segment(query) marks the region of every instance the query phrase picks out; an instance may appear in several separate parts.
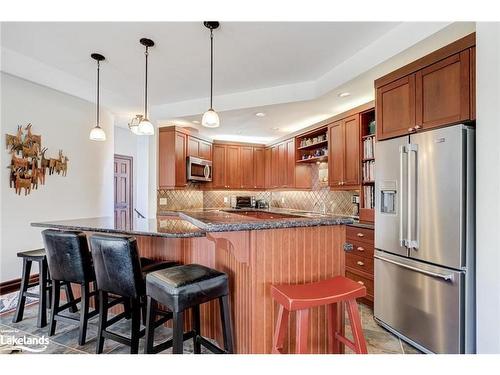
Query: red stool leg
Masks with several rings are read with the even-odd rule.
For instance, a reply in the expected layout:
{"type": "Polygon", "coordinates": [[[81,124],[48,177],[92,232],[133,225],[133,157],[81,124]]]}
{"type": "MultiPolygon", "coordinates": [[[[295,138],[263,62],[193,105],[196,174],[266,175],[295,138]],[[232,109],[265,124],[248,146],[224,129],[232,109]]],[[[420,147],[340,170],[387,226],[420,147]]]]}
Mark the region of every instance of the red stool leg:
{"type": "Polygon", "coordinates": [[[283,307],[285,306],[280,305],[279,308],[278,316],[274,334],[272,353],[279,354],[283,348],[284,341],[286,334],[288,326],[289,311],[283,307]]]}
{"type": "Polygon", "coordinates": [[[355,299],[347,300],[347,311],[352,331],[353,339],[355,346],[355,352],[358,354],[367,354],[367,347],[365,338],[363,333],[360,316],[359,317],[358,305],[355,299]]]}
{"type": "Polygon", "coordinates": [[[308,330],[309,312],[308,308],[303,310],[297,310],[296,335],[296,354],[307,354],[308,352],[307,344],[308,338],[308,330]]]}
{"type": "Polygon", "coordinates": [[[338,304],[334,303],[336,304],[331,304],[327,306],[327,315],[328,323],[327,321],[328,337],[328,352],[335,354],[340,354],[340,344],[336,337],[338,331],[337,326],[337,320],[338,304]]]}

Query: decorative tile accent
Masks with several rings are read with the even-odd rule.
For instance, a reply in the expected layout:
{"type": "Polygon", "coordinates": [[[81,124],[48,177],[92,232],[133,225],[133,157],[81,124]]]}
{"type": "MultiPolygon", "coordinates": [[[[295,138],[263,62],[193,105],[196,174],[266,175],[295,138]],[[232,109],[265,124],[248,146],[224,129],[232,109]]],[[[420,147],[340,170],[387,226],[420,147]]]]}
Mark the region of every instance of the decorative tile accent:
{"type": "Polygon", "coordinates": [[[181,210],[203,208],[203,191],[189,188],[185,190],[165,190],[159,189],[157,196],[157,211],[166,211],[173,210],[171,211],[181,210]],[[162,204],[162,199],[166,199],[166,204],[162,204]]]}
{"type": "Polygon", "coordinates": [[[270,202],[272,193],[267,191],[205,191],[203,197],[203,202],[204,208],[213,208],[230,207],[230,196],[255,196],[257,199],[261,199],[270,202]],[[227,198],[227,203],[224,202],[224,198],[227,198]]]}

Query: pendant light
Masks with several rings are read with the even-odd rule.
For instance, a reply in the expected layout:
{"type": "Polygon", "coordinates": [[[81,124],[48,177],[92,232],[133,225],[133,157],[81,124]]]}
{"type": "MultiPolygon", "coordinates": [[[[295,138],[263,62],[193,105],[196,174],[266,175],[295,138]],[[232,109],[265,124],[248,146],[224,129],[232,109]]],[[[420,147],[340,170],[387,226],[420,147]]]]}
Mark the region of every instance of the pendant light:
{"type": "Polygon", "coordinates": [[[97,53],[93,53],[90,57],[97,61],[97,94],[96,123],[95,127],[91,129],[89,137],[90,140],[99,141],[106,141],[106,136],[104,130],[100,126],[100,97],[99,93],[100,85],[100,62],[106,58],[102,55],[97,53]]]}
{"type": "Polygon", "coordinates": [[[210,79],[210,108],[204,114],[202,118],[202,125],[209,128],[215,128],[219,126],[220,122],[218,114],[213,110],[213,30],[219,28],[219,22],[215,21],[205,21],[203,25],[210,30],[210,79]]]}
{"type": "Polygon", "coordinates": [[[140,135],[138,128],[141,121],[143,117],[143,115],[139,114],[137,114],[129,123],[128,125],[131,132],[137,135],[140,135]]]}
{"type": "Polygon", "coordinates": [[[148,66],[148,62],[149,48],[155,45],[151,39],[143,38],[140,39],[140,43],[145,46],[145,94],[144,111],[144,115],[139,124],[137,130],[140,135],[154,135],[154,125],[149,121],[147,112],[148,108],[148,66]]]}

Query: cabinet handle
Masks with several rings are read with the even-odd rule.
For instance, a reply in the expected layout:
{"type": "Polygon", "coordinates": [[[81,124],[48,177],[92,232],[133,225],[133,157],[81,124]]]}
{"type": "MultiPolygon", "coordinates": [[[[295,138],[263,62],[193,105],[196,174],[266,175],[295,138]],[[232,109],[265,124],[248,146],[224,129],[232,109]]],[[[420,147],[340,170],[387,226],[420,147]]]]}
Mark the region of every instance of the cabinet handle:
{"type": "Polygon", "coordinates": [[[364,234],[362,233],[357,233],[357,236],[360,237],[364,237],[364,234]]]}
{"type": "Polygon", "coordinates": [[[362,281],[357,281],[358,284],[363,285],[364,285],[364,282],[362,281]]]}
{"type": "Polygon", "coordinates": [[[357,250],[363,252],[365,249],[362,247],[357,247],[357,250]]]}
{"type": "Polygon", "coordinates": [[[357,265],[362,266],[364,266],[364,262],[360,261],[357,261],[357,265]]]}
{"type": "Polygon", "coordinates": [[[408,132],[414,132],[415,130],[415,128],[411,127],[409,129],[408,127],[408,132]]]}
{"type": "Polygon", "coordinates": [[[422,128],[421,125],[416,125],[414,129],[417,130],[421,129],[422,128]]]}
{"type": "Polygon", "coordinates": [[[340,182],[338,182],[339,187],[342,183],[340,182]]]}

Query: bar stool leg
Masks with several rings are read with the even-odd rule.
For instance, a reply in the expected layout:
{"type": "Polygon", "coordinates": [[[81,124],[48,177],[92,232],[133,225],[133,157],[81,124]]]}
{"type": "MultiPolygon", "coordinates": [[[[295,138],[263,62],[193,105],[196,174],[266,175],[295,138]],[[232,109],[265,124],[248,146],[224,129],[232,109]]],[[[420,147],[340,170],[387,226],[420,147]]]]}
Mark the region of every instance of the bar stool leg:
{"type": "Polygon", "coordinates": [[[156,312],[157,304],[155,300],[148,296],[147,297],[146,320],[145,344],[144,354],[153,354],[154,338],[155,323],[156,317],[156,312]]]}
{"type": "Polygon", "coordinates": [[[130,354],[138,354],[139,346],[139,339],[141,319],[141,307],[139,301],[136,299],[132,299],[131,302],[132,323],[131,336],[131,345],[130,354]]]}
{"type": "Polygon", "coordinates": [[[99,314],[98,333],[97,338],[96,353],[99,354],[103,352],[104,343],[104,339],[103,332],[105,330],[107,322],[108,298],[108,293],[103,291],[99,291],[99,298],[100,302],[99,307],[99,314]]]}
{"type": "Polygon", "coordinates": [[[195,332],[195,334],[193,338],[193,342],[194,354],[200,354],[201,352],[201,345],[199,341],[198,340],[198,336],[201,336],[201,332],[200,313],[200,307],[201,306],[197,305],[192,308],[193,329],[195,332]]]}
{"type": "Polygon", "coordinates": [[[49,332],[49,336],[53,336],[55,332],[56,327],[56,323],[55,316],[59,311],[60,293],[60,281],[56,280],[52,280],[52,301],[51,306],[52,306],[50,319],[49,332]]]}
{"type": "Polygon", "coordinates": [[[38,262],[39,266],[39,304],[37,326],[39,328],[47,326],[47,268],[48,270],[46,259],[44,259],[38,262]]]}
{"type": "Polygon", "coordinates": [[[358,354],[367,354],[367,347],[365,338],[363,334],[362,326],[357,303],[355,299],[347,301],[347,311],[352,331],[353,339],[355,346],[355,352],[358,354]]]}
{"type": "Polygon", "coordinates": [[[308,352],[307,347],[308,335],[309,309],[297,310],[296,334],[296,354],[305,354],[308,352]]]}
{"type": "Polygon", "coordinates": [[[288,327],[289,319],[289,311],[281,305],[279,305],[278,317],[277,320],[274,334],[273,343],[272,353],[277,354],[282,353],[282,351],[288,327]]]}
{"type": "Polygon", "coordinates": [[[173,354],[183,354],[183,343],[184,319],[184,315],[183,311],[179,312],[173,312],[173,348],[172,350],[173,354]]]}
{"type": "Polygon", "coordinates": [[[338,330],[337,328],[338,308],[338,304],[334,303],[336,304],[331,304],[327,306],[327,315],[328,323],[327,321],[328,337],[328,352],[335,354],[340,354],[340,343],[337,339],[337,334],[338,330]]]}
{"type": "Polygon", "coordinates": [[[89,295],[90,291],[89,289],[90,285],[87,283],[81,284],[81,304],[80,315],[79,338],[79,345],[81,346],[85,345],[87,328],[88,321],[89,307],[90,298],[89,295]]]}
{"type": "Polygon", "coordinates": [[[221,315],[222,327],[223,334],[224,348],[227,353],[234,353],[232,328],[230,311],[229,304],[229,299],[227,295],[219,297],[220,315],[221,315]]]}
{"type": "Polygon", "coordinates": [[[21,283],[20,289],[18,297],[18,301],[15,316],[14,314],[13,323],[20,322],[23,318],[25,303],[26,299],[25,294],[28,288],[31,268],[31,261],[27,260],[28,259],[23,259],[23,267],[21,283]]]}
{"type": "MultiPolygon", "coordinates": [[[[67,302],[71,302],[74,301],[74,296],[72,291],[71,284],[70,282],[64,282],[63,285],[65,291],[67,302]]],[[[70,313],[71,312],[74,313],[78,312],[78,307],[77,309],[76,303],[69,308],[70,313]]]]}

